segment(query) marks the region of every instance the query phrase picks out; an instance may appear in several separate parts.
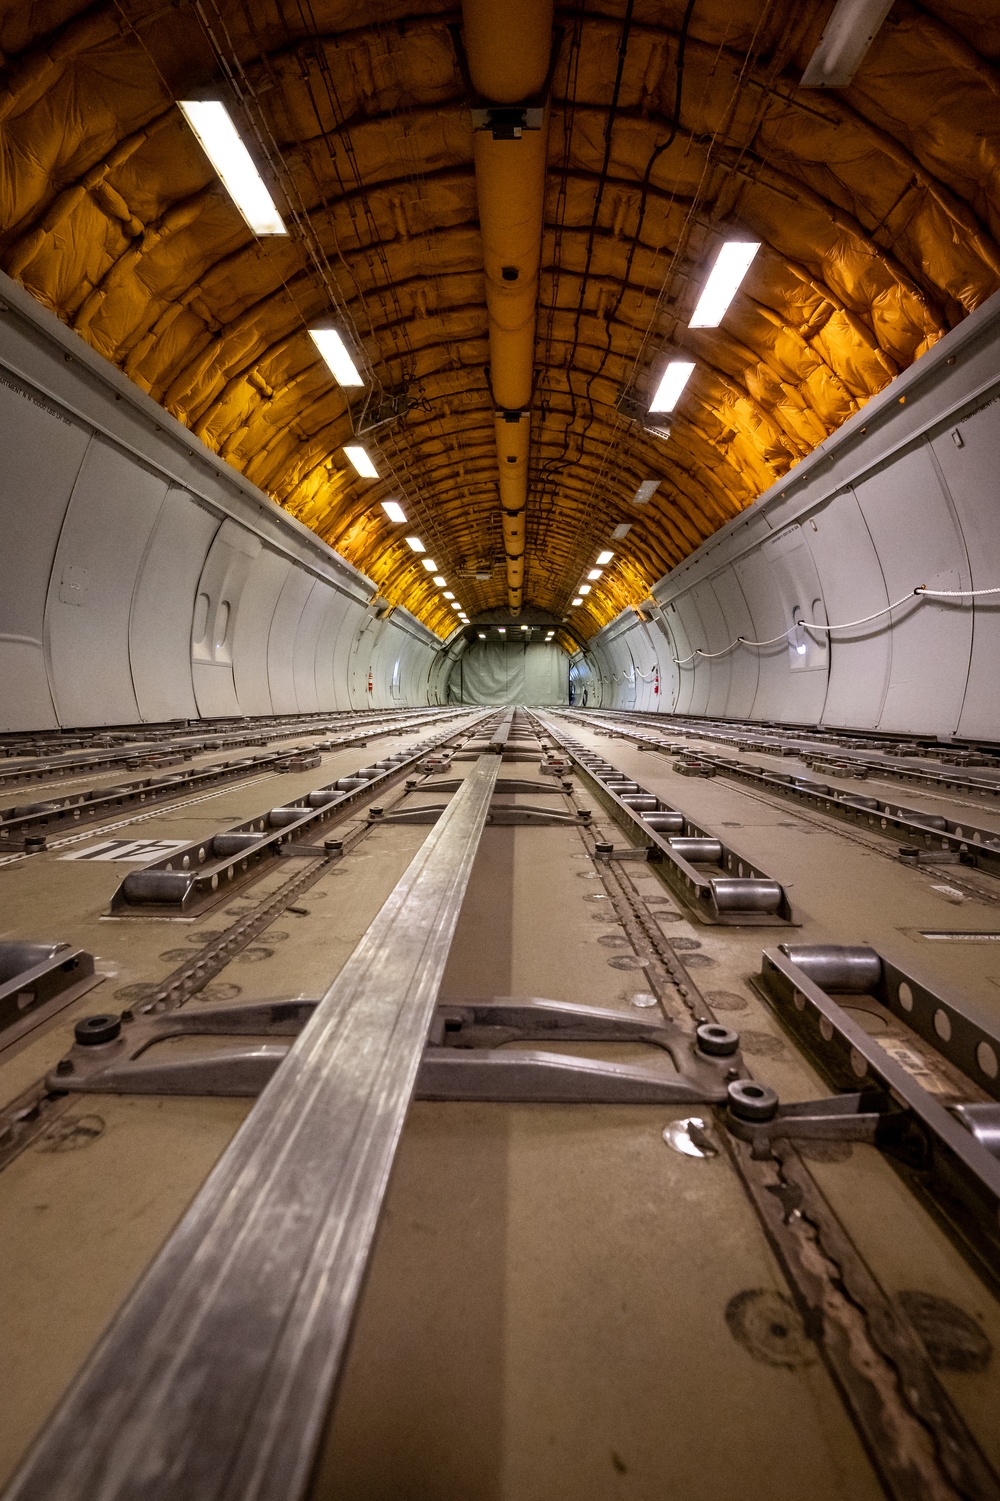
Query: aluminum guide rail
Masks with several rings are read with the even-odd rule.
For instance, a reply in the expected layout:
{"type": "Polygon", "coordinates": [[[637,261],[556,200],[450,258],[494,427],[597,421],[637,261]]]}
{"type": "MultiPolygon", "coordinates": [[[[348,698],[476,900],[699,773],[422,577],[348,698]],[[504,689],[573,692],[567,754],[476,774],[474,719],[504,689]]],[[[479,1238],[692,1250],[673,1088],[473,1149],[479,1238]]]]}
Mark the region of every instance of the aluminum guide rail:
{"type": "Polygon", "coordinates": [[[625,721],[684,738],[724,742],[748,753],[794,756],[831,774],[866,779],[869,774],[926,784],[945,790],[1000,797],[1000,764],[996,754],[984,755],[959,754],[941,749],[913,750],[910,754],[961,767],[972,765],[993,772],[993,779],[915,765],[899,747],[880,747],[818,730],[794,736],[785,731],[780,738],[768,738],[765,727],[753,722],[720,724],[716,722],[637,712],[638,711],[574,711],[605,734],[607,722],[617,725],[613,733],[640,740],[636,732],[618,727],[625,721]],[[892,753],[900,758],[895,761],[887,759],[892,753]]]}
{"type": "Polygon", "coordinates": [[[720,720],[708,716],[663,714],[642,710],[593,709],[590,713],[608,717],[625,716],[641,723],[680,726],[685,734],[734,742],[750,740],[776,754],[800,754],[813,748],[823,750],[833,745],[849,752],[897,758],[925,758],[951,765],[980,767],[1000,773],[1000,748],[993,742],[976,742],[970,745],[942,741],[930,736],[901,737],[887,732],[879,733],[828,728],[818,725],[801,725],[754,720],[720,720]]]}
{"type": "MultiPolygon", "coordinates": [[[[440,719],[448,711],[385,711],[368,715],[337,714],[309,715],[239,722],[224,728],[195,730],[175,728],[169,735],[154,741],[144,736],[138,744],[128,742],[126,734],[96,736],[89,747],[0,767],[0,787],[117,769],[174,765],[196,754],[247,745],[263,746],[271,741],[335,733],[343,726],[364,726],[374,733],[373,726],[387,724],[387,732],[440,719]]],[[[349,735],[348,740],[358,740],[358,735],[349,735]]]]}
{"type": "Polygon", "coordinates": [[[371,726],[365,731],[301,750],[273,751],[183,771],[159,778],[149,778],[110,787],[99,787],[87,792],[52,798],[26,805],[16,805],[0,811],[0,842],[18,848],[24,839],[42,831],[54,833],[108,816],[130,807],[149,805],[217,783],[270,771],[308,769],[294,764],[305,756],[314,765],[321,764],[320,750],[338,749],[386,734],[405,734],[429,722],[438,722],[438,716],[424,716],[401,725],[371,726]]]}
{"type": "Polygon", "coordinates": [[[196,841],[125,877],[111,900],[110,913],[116,916],[163,914],[191,915],[228,896],[235,888],[260,874],[263,865],[285,853],[322,858],[324,851],[322,845],[309,845],[301,841],[393,781],[410,766],[452,737],[457,727],[452,720],[444,732],[408,751],[401,751],[306,794],[291,803],[274,808],[208,838],[196,841]]]}
{"type": "Polygon", "coordinates": [[[279,752],[270,752],[158,778],[152,778],[22,806],[16,805],[0,811],[0,842],[13,848],[21,845],[26,837],[42,832],[63,832],[67,826],[76,827],[131,807],[151,806],[170,797],[196,791],[203,787],[273,770],[285,756],[279,752]]]}
{"type": "Polygon", "coordinates": [[[547,721],[538,720],[589,779],[618,819],[649,851],[648,857],[662,863],[668,881],[691,904],[701,921],[721,925],[788,925],[794,920],[784,888],[756,866],[664,800],[647,792],[607,761],[561,733],[547,721]]]}
{"type": "Polygon", "coordinates": [[[850,792],[835,790],[824,784],[781,774],[709,753],[703,759],[723,775],[752,783],[775,795],[806,803],[826,814],[861,826],[877,834],[906,839],[908,845],[927,851],[942,850],[961,857],[962,862],[1000,876],[1000,835],[995,830],[978,827],[971,822],[904,807],[897,803],[850,792]]]}
{"type": "Polygon", "coordinates": [[[499,766],[498,755],[480,758],[415,857],[169,1241],[107,1332],[5,1494],[9,1501],[249,1501],[294,1501],[305,1487],[351,1323],[355,1303],[499,766]]]}
{"type": "MultiPolygon", "coordinates": [[[[717,773],[754,784],[775,795],[808,804],[819,811],[891,838],[905,838],[915,858],[941,852],[992,875],[1000,875],[1000,835],[995,830],[977,827],[974,823],[902,806],[896,802],[833,788],[812,780],[734,761],[710,752],[698,752],[698,759],[717,773]]],[[[623,730],[618,733],[637,744],[671,754],[678,748],[643,732],[623,730]]]]}

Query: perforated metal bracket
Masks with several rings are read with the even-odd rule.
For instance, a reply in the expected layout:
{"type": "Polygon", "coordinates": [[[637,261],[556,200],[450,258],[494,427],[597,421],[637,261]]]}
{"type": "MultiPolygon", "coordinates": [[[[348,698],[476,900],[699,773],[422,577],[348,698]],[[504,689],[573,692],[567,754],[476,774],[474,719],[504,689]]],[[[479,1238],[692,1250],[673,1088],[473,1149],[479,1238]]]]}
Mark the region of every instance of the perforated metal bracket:
{"type": "Polygon", "coordinates": [[[872,1141],[902,1170],[908,1182],[940,1211],[982,1270],[994,1282],[1000,1253],[1000,1132],[1000,1042],[958,1004],[941,998],[868,947],[790,944],[764,951],[758,987],[810,1054],[817,1059],[834,1086],[850,1092],[845,1107],[834,1101],[781,1109],[775,1096],[754,1140],[761,1151],[769,1140],[803,1134],[800,1121],[812,1114],[829,1139],[840,1112],[857,1115],[856,1128],[868,1132],[863,1115],[874,1115],[873,1134],[846,1138],[872,1141]],[[874,1036],[856,1017],[860,1009],[876,1019],[874,1036]]]}
{"type": "Polygon", "coordinates": [[[2,942],[0,946],[0,1050],[11,1045],[43,1020],[72,1002],[100,983],[104,977],[96,972],[92,955],[66,943],[50,944],[22,942],[2,942]]]}

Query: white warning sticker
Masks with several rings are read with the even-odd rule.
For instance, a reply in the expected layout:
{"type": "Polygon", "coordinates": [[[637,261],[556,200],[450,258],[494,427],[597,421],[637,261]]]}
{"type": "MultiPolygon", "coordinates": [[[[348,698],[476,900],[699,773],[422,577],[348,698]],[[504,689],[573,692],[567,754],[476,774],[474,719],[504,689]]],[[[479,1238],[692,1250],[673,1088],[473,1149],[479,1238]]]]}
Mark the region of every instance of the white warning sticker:
{"type": "Polygon", "coordinates": [[[877,1039],[882,1048],[898,1063],[928,1092],[940,1095],[954,1095],[954,1087],[945,1074],[935,1068],[932,1061],[919,1052],[906,1041],[892,1036],[881,1035],[877,1039]]]}
{"type": "Polygon", "coordinates": [[[114,861],[149,864],[190,843],[186,840],[144,840],[112,839],[60,856],[61,860],[86,861],[114,861]]]}

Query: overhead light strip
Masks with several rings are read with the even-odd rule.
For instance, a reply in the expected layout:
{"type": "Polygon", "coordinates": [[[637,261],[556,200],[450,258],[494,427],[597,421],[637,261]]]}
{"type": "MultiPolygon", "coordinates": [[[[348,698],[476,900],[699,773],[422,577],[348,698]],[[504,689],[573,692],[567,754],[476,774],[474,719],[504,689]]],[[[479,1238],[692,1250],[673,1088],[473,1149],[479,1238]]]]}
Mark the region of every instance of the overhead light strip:
{"type": "Polygon", "coordinates": [[[275,204],[235,126],[224,104],[216,100],[198,101],[178,101],[178,106],[245,221],[255,234],[263,236],[285,236],[288,232],[275,204]]]}
{"type": "MultiPolygon", "coordinates": [[[[760,243],[730,241],[721,246],[690,322],[690,328],[714,328],[719,326],[760,247],[760,243]]],[[[654,408],[650,410],[671,410],[672,408],[654,408]]]]}
{"type": "Polygon", "coordinates": [[[849,85],[891,9],[892,0],[838,0],[827,21],[819,43],[809,61],[800,81],[802,87],[840,88],[849,85]]]}
{"type": "Polygon", "coordinates": [[[340,387],[360,387],[364,385],[364,380],[357,369],[340,334],[333,328],[310,328],[309,335],[340,387]]]}
{"type": "Polygon", "coordinates": [[[378,472],[367,452],[363,447],[356,445],[345,445],[343,451],[360,477],[375,479],[379,478],[378,472]]]}
{"type": "Polygon", "coordinates": [[[695,368],[694,362],[674,360],[669,362],[657,388],[649,408],[649,413],[668,413],[673,411],[695,368]]]}

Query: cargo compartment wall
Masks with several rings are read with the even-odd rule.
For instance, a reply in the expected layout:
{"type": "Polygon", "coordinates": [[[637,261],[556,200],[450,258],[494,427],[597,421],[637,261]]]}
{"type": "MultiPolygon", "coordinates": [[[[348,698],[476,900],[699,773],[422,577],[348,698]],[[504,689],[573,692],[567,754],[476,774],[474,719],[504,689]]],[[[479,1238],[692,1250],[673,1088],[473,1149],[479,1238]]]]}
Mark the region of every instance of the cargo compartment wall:
{"type": "Polygon", "coordinates": [[[996,477],[1000,468],[1000,293],[936,345],[738,518],[654,586],[640,613],[625,611],[588,644],[588,656],[601,669],[603,704],[625,709],[639,704],[627,662],[630,653],[649,671],[646,640],[654,640],[661,692],[646,699],[647,710],[865,729],[1000,738],[1000,688],[994,664],[1000,641],[1000,593],[976,596],[967,591],[1000,589],[1000,525],[997,520],[996,477]],[[919,599],[913,593],[919,586],[951,597],[919,599]]]}
{"type": "Polygon", "coordinates": [[[443,644],[404,610],[376,608],[374,585],[221,460],[4,277],[0,332],[0,731],[401,706],[434,702],[434,668],[443,644]]]}

